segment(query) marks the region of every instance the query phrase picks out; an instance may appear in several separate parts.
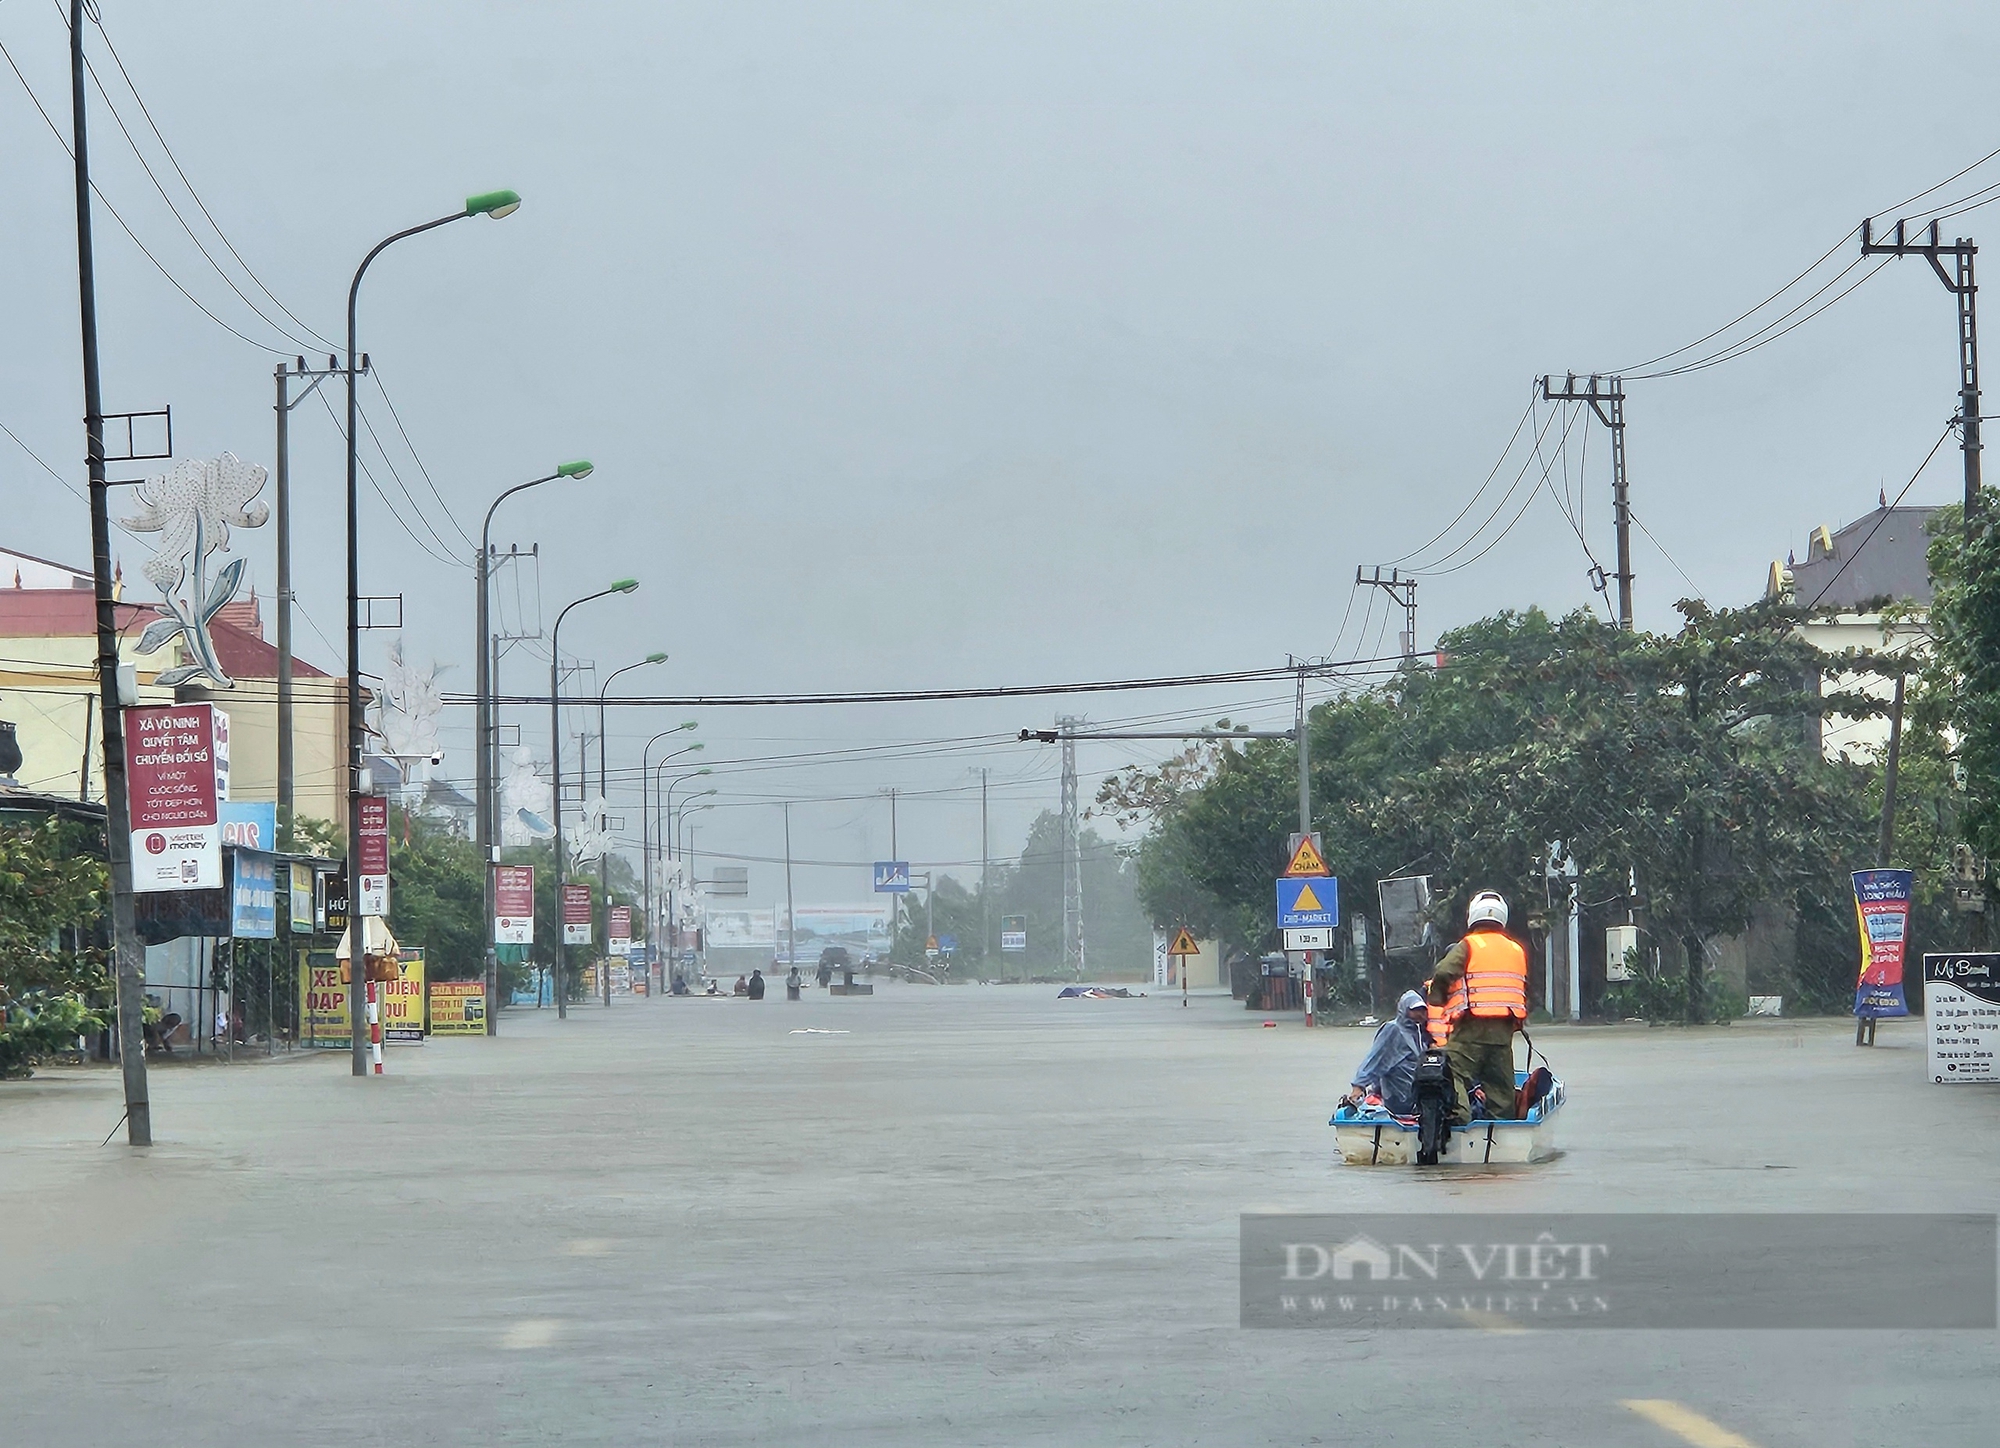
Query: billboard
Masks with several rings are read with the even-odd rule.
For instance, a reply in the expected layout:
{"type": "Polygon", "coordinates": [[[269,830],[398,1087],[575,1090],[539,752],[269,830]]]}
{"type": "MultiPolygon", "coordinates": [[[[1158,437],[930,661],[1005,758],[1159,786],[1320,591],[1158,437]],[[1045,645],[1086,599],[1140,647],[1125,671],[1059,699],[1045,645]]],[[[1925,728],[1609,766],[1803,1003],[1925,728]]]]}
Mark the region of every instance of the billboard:
{"type": "Polygon", "coordinates": [[[486,1031],[484,983],[468,981],[440,981],[430,983],[430,1033],[434,1036],[484,1036],[486,1031]]]}
{"type": "Polygon", "coordinates": [[[591,887],[587,884],[563,884],[560,893],[560,913],[563,945],[588,945],[592,940],[593,906],[591,887]]]}
{"type": "Polygon", "coordinates": [[[205,704],[127,707],[123,712],[125,761],[131,821],[130,852],[135,892],[223,888],[215,729],[220,712],[205,704]]]}
{"type": "Polygon", "coordinates": [[[332,951],[300,951],[299,956],[299,1039],[305,1046],[346,1049],[351,1045],[348,993],[342,967],[332,951]]]}
{"type": "Polygon", "coordinates": [[[608,910],[607,945],[609,954],[614,957],[628,957],[631,952],[631,934],[632,912],[630,906],[614,906],[608,910]]]}
{"type": "Polygon", "coordinates": [[[494,866],[494,942],[503,945],[531,945],[534,937],[534,871],[532,866],[494,866]]]}
{"type": "Polygon", "coordinates": [[[1862,1019],[1907,1016],[1903,975],[1914,872],[1896,869],[1870,869],[1852,873],[1860,940],[1861,968],[1856,991],[1854,1014],[1862,1019]]]}
{"type": "Polygon", "coordinates": [[[231,937],[238,939],[273,939],[276,935],[276,862],[275,856],[248,849],[234,849],[230,897],[231,937]]]}
{"type": "Polygon", "coordinates": [[[314,932],[316,920],[315,905],[314,872],[310,863],[294,863],[287,865],[290,886],[289,923],[292,934],[310,934],[314,932]]]}
{"type": "Polygon", "coordinates": [[[218,807],[222,844],[275,853],[277,847],[276,803],[269,801],[232,801],[220,796],[218,807]]]}
{"type": "Polygon", "coordinates": [[[426,996],[424,952],[422,948],[403,947],[398,963],[398,979],[379,982],[376,987],[383,1044],[423,1044],[426,996]]]}
{"type": "Polygon", "coordinates": [[[710,909],[707,915],[705,943],[709,949],[754,949],[768,952],[775,950],[777,912],[753,910],[721,911],[710,909]]]}
{"type": "MultiPolygon", "coordinates": [[[[796,945],[801,959],[815,958],[820,950],[833,945],[841,945],[857,956],[867,954],[886,956],[890,948],[891,902],[887,901],[850,905],[797,905],[796,910],[796,945]]],[[[790,942],[792,920],[781,905],[774,910],[776,942],[790,942]]]]}
{"type": "Polygon", "coordinates": [[[389,912],[389,848],[388,803],[386,797],[364,796],[358,802],[359,885],[356,912],[363,916],[386,917],[389,912]]]}

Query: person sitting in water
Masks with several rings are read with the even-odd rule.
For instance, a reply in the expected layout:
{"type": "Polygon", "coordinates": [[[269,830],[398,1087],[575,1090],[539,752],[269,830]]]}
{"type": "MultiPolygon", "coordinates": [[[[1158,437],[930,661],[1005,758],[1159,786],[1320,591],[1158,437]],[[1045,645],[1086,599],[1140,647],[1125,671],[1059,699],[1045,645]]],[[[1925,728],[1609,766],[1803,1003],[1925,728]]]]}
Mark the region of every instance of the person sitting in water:
{"type": "Polygon", "coordinates": [[[740,974],[731,991],[734,996],[744,997],[749,995],[748,979],[740,974]]]}
{"type": "Polygon", "coordinates": [[[1380,1025],[1369,1050],[1353,1074],[1348,1093],[1341,1098],[1341,1104],[1358,1108],[1377,1102],[1391,1114],[1403,1118],[1416,1113],[1415,1080],[1417,1065],[1424,1051],[1428,1006],[1423,994],[1411,989],[1399,999],[1394,1018],[1380,1025]]]}
{"type": "Polygon", "coordinates": [[[747,995],[754,1000],[761,1000],[765,997],[766,983],[761,968],[753,971],[747,986],[747,995]]]}

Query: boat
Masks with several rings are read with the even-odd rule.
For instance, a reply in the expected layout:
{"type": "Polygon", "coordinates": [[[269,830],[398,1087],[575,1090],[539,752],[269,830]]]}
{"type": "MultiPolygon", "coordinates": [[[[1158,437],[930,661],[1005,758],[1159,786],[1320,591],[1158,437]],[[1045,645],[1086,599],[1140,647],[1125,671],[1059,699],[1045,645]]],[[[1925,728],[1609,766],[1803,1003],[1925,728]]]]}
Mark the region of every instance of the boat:
{"type": "MultiPolygon", "coordinates": [[[[1547,1161],[1556,1154],[1556,1122],[1565,1099],[1565,1085],[1558,1077],[1524,1120],[1477,1121],[1451,1131],[1448,1148],[1440,1154],[1440,1165],[1522,1164],[1547,1161]]],[[[1403,1166],[1415,1163],[1419,1131],[1414,1120],[1407,1122],[1377,1114],[1364,1115],[1345,1105],[1337,1108],[1330,1120],[1344,1164],[1356,1166],[1403,1166]]],[[[1528,1073],[1516,1071],[1517,1086],[1525,1084],[1528,1073]]]]}

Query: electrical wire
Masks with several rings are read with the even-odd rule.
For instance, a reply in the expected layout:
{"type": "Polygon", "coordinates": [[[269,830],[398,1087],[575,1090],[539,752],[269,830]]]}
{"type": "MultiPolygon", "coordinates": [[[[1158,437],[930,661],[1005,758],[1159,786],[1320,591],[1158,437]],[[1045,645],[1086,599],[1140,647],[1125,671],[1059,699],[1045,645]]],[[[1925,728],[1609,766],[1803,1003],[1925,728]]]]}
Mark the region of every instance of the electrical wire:
{"type": "MultiPolygon", "coordinates": [[[[470,570],[473,565],[448,553],[440,553],[420,537],[402,517],[366,462],[357,452],[356,460],[362,474],[366,477],[385,507],[410,539],[431,558],[447,565],[470,570]]],[[[346,432],[323,391],[318,397],[343,442],[347,441],[346,432]]]]}
{"type": "MultiPolygon", "coordinates": [[[[1540,453],[1540,441],[1547,431],[1546,423],[1536,436],[1536,448],[1524,461],[1514,481],[1486,519],[1461,543],[1426,566],[1411,570],[1421,576],[1440,576],[1458,571],[1485,556],[1512,531],[1547,478],[1549,466],[1544,467],[1540,479],[1529,488],[1527,501],[1502,530],[1478,553],[1447,568],[1439,566],[1478,543],[1486,530],[1513,499],[1540,453]]],[[[1581,409],[1552,409],[1550,413],[1550,424],[1562,411],[1568,414],[1562,436],[1565,440],[1581,414],[1581,409]]]]}
{"type": "MultiPolygon", "coordinates": [[[[356,413],[396,485],[425,529],[441,550],[448,554],[456,555],[457,546],[449,542],[430,520],[428,515],[413,494],[381,440],[366,410],[357,404],[356,413]]],[[[468,543],[476,553],[477,544],[468,543]]]]}
{"type": "Polygon", "coordinates": [[[1857,547],[1848,554],[1831,578],[1821,587],[1808,608],[1816,609],[1826,594],[1846,571],[1848,567],[1863,551],[1888,518],[1892,509],[1899,505],[1934,458],[1957,424],[1957,419],[1947,424],[1926,456],[1890,504],[1882,510],[1881,514],[1857,547]]]}
{"type": "Polygon", "coordinates": [[[379,367],[371,365],[371,374],[410,455],[448,521],[469,548],[476,552],[479,545],[463,527],[435,483],[404,425],[382,378],[379,367]]]}
{"type": "Polygon", "coordinates": [[[1774,319],[1743,339],[1700,359],[1656,372],[1631,373],[1627,380],[1645,380],[1685,375],[1738,359],[1774,341],[1816,317],[1854,292],[1897,258],[1886,256],[1851,285],[1803,316],[1797,314],[1821,297],[1851,271],[1868,259],[1857,257],[1840,270],[1825,286],[1789,311],[1774,319]],[[1788,325],[1778,325],[1793,318],[1788,325]]]}
{"type": "Polygon", "coordinates": [[[1390,561],[1390,566],[1399,565],[1425,552],[1446,537],[1476,504],[1510,455],[1522,430],[1535,410],[1535,393],[1531,387],[1530,401],[1489,474],[1458,514],[1429,540],[1399,558],[1390,561]]]}
{"type": "Polygon", "coordinates": [[[1706,596],[1700,587],[1659,540],[1646,526],[1628,503],[1626,511],[1628,516],[1683,578],[1694,591],[1694,596],[1706,603],[1706,596]]]}
{"type": "MultiPolygon", "coordinates": [[[[291,355],[287,349],[274,348],[247,335],[213,312],[189,291],[143,243],[93,179],[89,189],[142,255],[176,291],[208,319],[243,342],[268,354],[281,357],[291,355]]],[[[49,115],[4,44],[0,42],[0,57],[5,59],[32,103],[65,153],[74,160],[74,153],[68,141],[49,115]]]]}

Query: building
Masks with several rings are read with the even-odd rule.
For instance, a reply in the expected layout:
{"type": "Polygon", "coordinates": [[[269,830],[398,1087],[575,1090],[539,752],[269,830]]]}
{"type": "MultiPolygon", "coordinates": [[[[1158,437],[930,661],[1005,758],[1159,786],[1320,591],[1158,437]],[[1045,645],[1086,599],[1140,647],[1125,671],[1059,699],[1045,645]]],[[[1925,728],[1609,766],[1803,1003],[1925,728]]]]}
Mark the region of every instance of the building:
{"type": "MultiPolygon", "coordinates": [[[[17,777],[24,790],[85,800],[103,800],[103,779],[97,708],[95,599],[89,572],[0,549],[0,642],[0,720],[12,720],[23,759],[17,777]]],[[[149,606],[119,601],[114,606],[122,663],[134,666],[140,703],[211,701],[229,713],[232,732],[231,791],[238,800],[271,801],[277,796],[276,649],[264,639],[260,604],[254,593],[225,607],[209,627],[219,659],[236,682],[235,689],[159,688],[157,674],[181,662],[179,643],[140,656],[136,642],[157,613],[149,606]]],[[[294,659],[295,809],[299,816],[344,823],[345,680],[294,659]]]]}
{"type": "MultiPolygon", "coordinates": [[[[1801,624],[1801,634],[1825,652],[1838,653],[1851,649],[1899,652],[1928,646],[1928,610],[1934,595],[1927,560],[1934,506],[1888,506],[1885,501],[1878,508],[1835,531],[1822,524],[1808,535],[1806,556],[1769,564],[1764,597],[1795,602],[1808,609],[1832,611],[1801,624]]],[[[1886,746],[1889,727],[1886,717],[1855,720],[1829,716],[1822,724],[1821,745],[1828,757],[1870,757],[1886,746]]],[[[1867,692],[1886,700],[1894,693],[1892,680],[1871,674],[1842,677],[1838,687],[1867,692]]]]}

